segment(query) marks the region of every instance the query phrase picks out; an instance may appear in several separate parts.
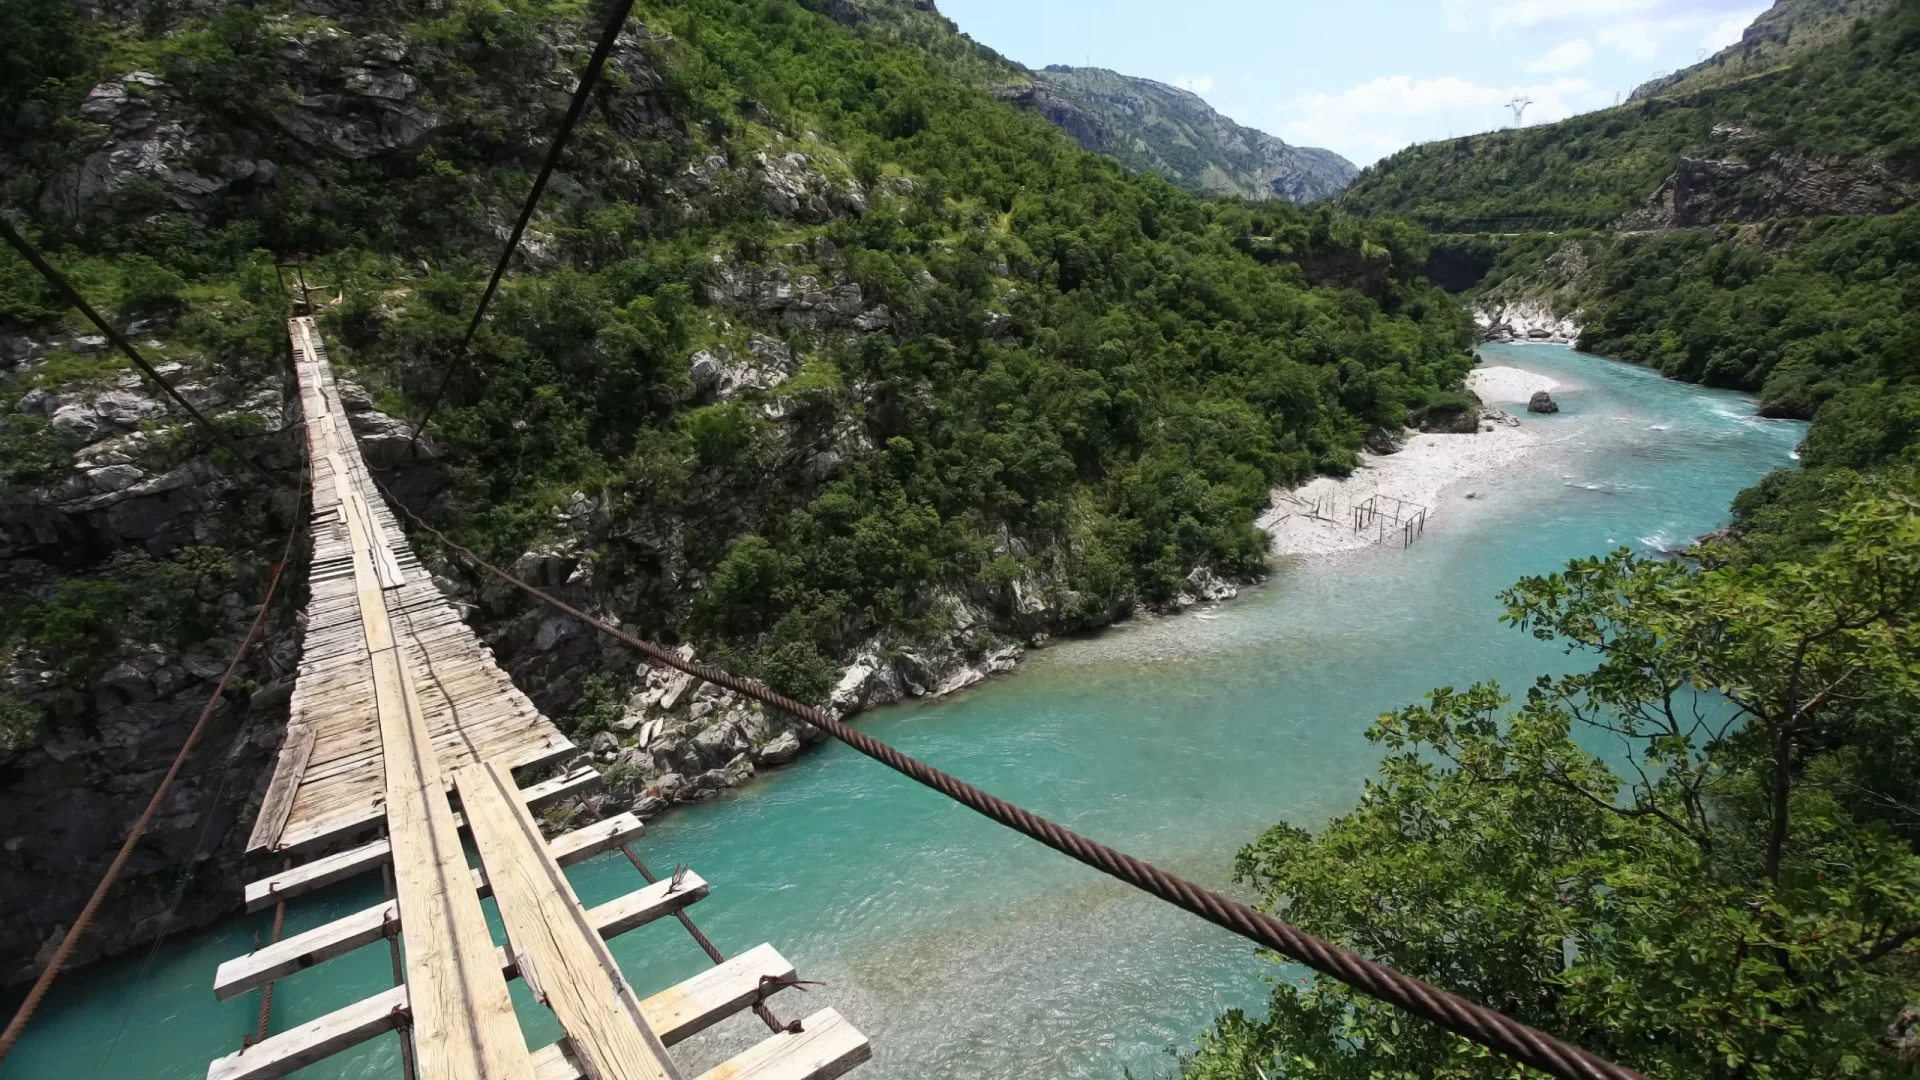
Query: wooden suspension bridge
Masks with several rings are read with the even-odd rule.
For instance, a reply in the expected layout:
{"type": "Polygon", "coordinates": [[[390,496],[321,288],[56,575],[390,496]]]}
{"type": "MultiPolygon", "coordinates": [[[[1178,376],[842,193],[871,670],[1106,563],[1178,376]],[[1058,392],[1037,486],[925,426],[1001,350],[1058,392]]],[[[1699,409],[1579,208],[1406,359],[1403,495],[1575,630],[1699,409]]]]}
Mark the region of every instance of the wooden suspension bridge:
{"type": "Polygon", "coordinates": [[[600,777],[590,768],[560,768],[577,750],[510,682],[421,568],[375,486],[355,443],[313,318],[301,314],[288,322],[311,468],[313,556],[308,617],[287,735],[249,843],[250,852],[282,859],[284,869],[245,887],[248,910],[262,910],[358,875],[378,871],[393,883],[386,902],[270,944],[219,965],[213,991],[224,1000],[384,939],[394,955],[395,987],[305,1024],[268,1036],[210,1064],[207,1080],[273,1080],[390,1031],[400,1032],[403,1064],[418,1080],[682,1080],[668,1047],[736,1013],[753,1009],[775,1030],[764,1041],[704,1074],[699,1080],[828,1080],[870,1058],[869,1041],[830,1007],[782,1027],[764,1005],[770,995],[797,982],[795,968],[768,943],[726,960],[686,921],[684,909],[708,896],[710,885],[688,869],[590,909],[580,904],[563,867],[636,841],[645,827],[626,813],[547,840],[534,814],[592,789],[600,777]],[[692,978],[642,998],[614,960],[606,940],[663,917],[680,917],[716,965],[692,978]],[[511,978],[522,979],[565,1031],[556,1044],[529,1050],[507,989],[511,978]],[[496,945],[480,904],[486,894],[494,898],[507,941],[496,945]],[[557,774],[521,788],[514,772],[557,774]]]}

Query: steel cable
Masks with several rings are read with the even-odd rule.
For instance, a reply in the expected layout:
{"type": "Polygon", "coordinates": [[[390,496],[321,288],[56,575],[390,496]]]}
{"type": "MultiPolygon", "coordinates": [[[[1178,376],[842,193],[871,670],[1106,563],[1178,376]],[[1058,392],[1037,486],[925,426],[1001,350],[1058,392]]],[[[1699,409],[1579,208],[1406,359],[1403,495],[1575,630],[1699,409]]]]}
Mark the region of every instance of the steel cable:
{"type": "Polygon", "coordinates": [[[476,309],[429,405],[410,437],[406,449],[409,458],[414,455],[419,438],[435,415],[454,377],[464,366],[468,351],[493,297],[573,130],[631,11],[633,0],[613,0],[613,9],[570,102],[568,111],[550,146],[546,157],[507,240],[476,309]]]}
{"type": "Polygon", "coordinates": [[[793,715],[865,755],[995,821],[1098,870],[1369,995],[1562,1080],[1646,1080],[1641,1075],[1498,1012],[1431,985],[1287,924],[1279,919],[1091,839],[990,794],[857,731],[822,710],[787,697],[757,682],[689,659],[612,626],[508,574],[422,520],[389,492],[387,497],[420,528],[488,574],[669,667],[793,715]]]}
{"type": "Polygon", "coordinates": [[[280,486],[292,486],[288,480],[274,476],[252,457],[240,451],[227,432],[217,425],[169,384],[119,330],[109,324],[63,276],[0,214],[0,237],[19,252],[37,272],[51,284],[67,303],[76,308],[90,321],[160,390],[182,408],[195,421],[211,433],[221,446],[269,483],[280,486]]]}
{"type": "Polygon", "coordinates": [[[273,565],[266,594],[253,621],[165,775],[82,910],[0,1037],[0,1060],[7,1055],[87,928],[158,810],[220,701],[228,684],[245,655],[259,635],[271,609],[272,601],[292,551],[292,544],[300,529],[290,529],[281,560],[273,565]]]}

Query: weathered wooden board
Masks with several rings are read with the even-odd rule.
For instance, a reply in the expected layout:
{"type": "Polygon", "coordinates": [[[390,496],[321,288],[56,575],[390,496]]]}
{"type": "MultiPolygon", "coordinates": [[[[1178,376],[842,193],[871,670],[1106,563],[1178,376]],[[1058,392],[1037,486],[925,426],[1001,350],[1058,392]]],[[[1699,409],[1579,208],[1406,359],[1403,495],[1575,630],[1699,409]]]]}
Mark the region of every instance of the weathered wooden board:
{"type": "MultiPolygon", "coordinates": [[[[391,901],[335,920],[222,963],[215,973],[214,994],[223,1001],[376,941],[400,929],[398,907],[391,901]]],[[[641,837],[645,827],[632,814],[622,814],[549,840],[548,848],[558,865],[569,866],[641,837]]],[[[644,910],[646,889],[608,903],[639,905],[640,921],[628,921],[637,913],[620,908],[609,912],[608,919],[595,921],[604,937],[619,933],[653,917],[644,910]]],[[[480,895],[487,896],[491,890],[481,869],[471,871],[480,895]]],[[[381,860],[386,859],[386,842],[379,843],[381,860]]],[[[683,891],[693,890],[695,882],[683,881],[683,891]]],[[[699,882],[700,895],[705,895],[705,883],[699,882]]]]}
{"type": "Polygon", "coordinates": [[[314,547],[301,662],[292,702],[289,732],[249,841],[249,851],[299,851],[338,841],[376,825],[386,806],[370,651],[388,644],[368,641],[359,609],[375,595],[385,599],[393,641],[401,652],[433,748],[447,771],[485,760],[502,760],[517,768],[550,762],[574,752],[574,748],[509,680],[420,566],[361,459],[316,326],[305,317],[289,321],[313,482],[312,531],[314,547]],[[363,581],[355,574],[355,534],[371,577],[363,581]]]}
{"type": "MultiPolygon", "coordinates": [[[[409,1010],[408,990],[403,985],[331,1013],[310,1023],[272,1036],[251,1048],[215,1061],[209,1070],[208,1080],[272,1080],[397,1027],[409,1010]]],[[[642,1016],[669,1046],[744,1009],[760,995],[763,977],[777,980],[792,977],[795,969],[768,944],[641,1001],[642,1016]]],[[[769,984],[767,993],[779,992],[779,984],[769,984]]],[[[506,950],[499,950],[503,964],[506,950]]]]}
{"type": "Polygon", "coordinates": [[[568,1039],[572,1054],[594,1080],[679,1080],[679,1074],[659,1039],[643,1020],[638,999],[585,912],[559,864],[548,853],[537,823],[521,802],[510,773],[494,764],[479,764],[457,771],[455,782],[519,972],[536,997],[553,1011],[568,1039]]]}

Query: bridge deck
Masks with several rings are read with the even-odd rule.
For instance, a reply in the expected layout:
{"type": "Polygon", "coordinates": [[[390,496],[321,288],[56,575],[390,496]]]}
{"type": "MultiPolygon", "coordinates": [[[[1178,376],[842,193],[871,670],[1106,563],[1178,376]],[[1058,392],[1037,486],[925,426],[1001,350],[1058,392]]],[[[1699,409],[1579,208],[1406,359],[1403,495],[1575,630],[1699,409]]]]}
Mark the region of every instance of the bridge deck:
{"type": "Polygon", "coordinates": [[[573,752],[574,747],[507,678],[415,559],[358,453],[328,359],[311,317],[289,322],[312,468],[314,550],[302,658],[285,742],[250,841],[250,851],[298,849],[379,823],[386,794],[380,733],[374,722],[377,688],[361,617],[362,598],[355,572],[353,536],[365,536],[374,577],[406,670],[412,671],[422,718],[446,772],[485,760],[500,760],[515,768],[550,762],[573,752]]]}
{"type": "MultiPolygon", "coordinates": [[[[546,802],[584,792],[598,776],[583,768],[519,789],[512,768],[553,762],[575,749],[510,683],[414,560],[360,457],[311,318],[290,320],[312,469],[315,547],[309,615],[288,735],[256,823],[250,850],[288,853],[332,845],[384,824],[386,837],[282,870],[245,888],[251,910],[391,864],[398,894],[393,899],[223,964],[214,983],[223,1000],[382,939],[404,935],[404,984],[213,1061],[209,1080],[274,1080],[388,1030],[405,1029],[420,1080],[681,1080],[665,1047],[759,1001],[790,982],[794,970],[766,945],[642,1001],[628,984],[603,940],[683,909],[709,892],[697,874],[678,874],[586,911],[561,867],[639,836],[640,824],[628,814],[546,841],[533,815],[546,802]],[[566,1039],[530,1054],[505,983],[521,977],[561,1023],[566,1039]],[[507,948],[496,946],[479,902],[491,891],[506,929],[507,948]],[[482,866],[469,866],[462,830],[471,832],[482,866]],[[457,785],[465,816],[454,812],[449,795],[457,785]]],[[[702,1080],[750,1076],[767,1080],[829,1080],[871,1056],[867,1040],[830,1009],[780,1031],[702,1080]]]]}

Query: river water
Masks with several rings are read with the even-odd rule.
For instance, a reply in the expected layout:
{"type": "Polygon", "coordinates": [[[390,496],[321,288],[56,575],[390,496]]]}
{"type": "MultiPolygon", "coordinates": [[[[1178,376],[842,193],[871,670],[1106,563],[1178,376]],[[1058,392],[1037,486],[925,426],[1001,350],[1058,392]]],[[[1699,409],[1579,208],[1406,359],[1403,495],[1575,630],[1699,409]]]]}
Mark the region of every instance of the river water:
{"type": "MultiPolygon", "coordinates": [[[[1559,379],[1562,413],[1526,421],[1554,442],[1522,463],[1449,491],[1441,519],[1417,545],[1284,565],[1236,601],[1176,618],[1150,619],[1034,654],[1018,673],[941,703],[895,707],[862,718],[863,729],[948,771],[1090,835],[1211,885],[1228,886],[1235,851],[1280,820],[1312,826],[1351,806],[1378,756],[1361,735],[1375,716],[1440,686],[1493,677],[1512,687],[1572,663],[1556,649],[1498,624],[1497,592],[1517,579],[1611,547],[1661,550],[1723,524],[1733,494],[1790,459],[1804,426],[1756,418],[1746,397],[1669,382],[1640,369],[1547,346],[1489,346],[1484,356],[1559,379]]],[[[834,744],[734,794],[659,821],[638,849],[659,871],[685,861],[713,883],[712,896],[692,910],[713,941],[730,953],[771,941],[820,987],[775,999],[783,1019],[833,1005],[873,1038],[876,1060],[856,1073],[863,1079],[1165,1077],[1208,1020],[1227,1007],[1262,1008],[1272,970],[1242,941],[1116,885],[834,744]]],[[[259,994],[215,1004],[210,989],[214,967],[268,932],[256,916],[64,979],[0,1071],[2,1080],[199,1080],[211,1058],[234,1050],[256,1021],[259,994]]],[[[282,981],[275,994],[274,1030],[311,1019],[390,985],[387,951],[373,946],[282,981]]],[[[643,994],[699,971],[706,959],[669,920],[616,939],[613,951],[643,994]]],[[[396,1039],[389,1035],[299,1074],[317,1078],[398,1078],[396,1039]]],[[[289,934],[376,902],[378,882],[357,882],[291,905],[289,934]]],[[[765,1032],[746,1016],[690,1041],[678,1055],[690,1076],[765,1032]]],[[[583,901],[594,904],[639,886],[637,876],[616,852],[570,872],[583,901]]],[[[557,1037],[549,1017],[526,1024],[534,1046],[557,1037]]]]}

